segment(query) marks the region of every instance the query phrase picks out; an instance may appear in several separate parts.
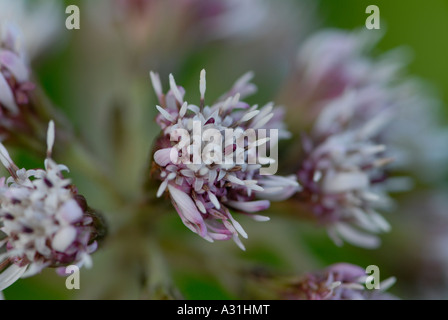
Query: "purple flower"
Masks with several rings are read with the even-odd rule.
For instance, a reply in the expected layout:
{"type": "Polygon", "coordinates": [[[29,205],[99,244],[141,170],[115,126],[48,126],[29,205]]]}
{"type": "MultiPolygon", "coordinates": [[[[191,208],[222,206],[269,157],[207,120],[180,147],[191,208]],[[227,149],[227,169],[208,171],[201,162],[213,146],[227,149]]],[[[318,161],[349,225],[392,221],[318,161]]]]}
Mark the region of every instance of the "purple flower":
{"type": "Polygon", "coordinates": [[[19,169],[13,162],[4,146],[0,143],[0,160],[10,173],[11,177],[0,179],[0,229],[5,236],[0,242],[1,246],[6,248],[6,252],[0,254],[0,269],[4,269],[0,276],[0,292],[21,277],[33,276],[46,267],[61,267],[73,264],[91,266],[90,254],[96,250],[97,244],[95,240],[94,217],[89,213],[84,198],[76,193],[76,188],[72,185],[70,180],[64,178],[61,172],[69,170],[64,165],[56,164],[51,158],[52,147],[54,142],[54,123],[50,122],[47,139],[48,149],[45,164],[45,170],[39,169],[33,170],[19,169]]]}
{"type": "Polygon", "coordinates": [[[252,74],[246,74],[237,81],[232,89],[211,106],[206,106],[204,98],[206,89],[205,70],[202,70],[200,80],[200,106],[189,104],[184,101],[184,89],[176,85],[174,78],[170,75],[170,91],[164,96],[158,74],[151,73],[152,81],[161,106],[156,106],[160,113],[156,120],[162,130],[162,136],[158,139],[154,158],[157,170],[157,176],[162,182],[156,196],[160,196],[167,190],[172,202],[183,222],[188,228],[208,241],[233,239],[241,249],[245,249],[238,236],[247,238],[247,234],[231,213],[231,209],[249,216],[258,221],[267,221],[269,218],[254,214],[268,208],[271,200],[281,200],[289,197],[296,192],[298,186],[295,177],[281,177],[273,175],[262,175],[261,170],[268,164],[275,164],[277,160],[259,153],[259,147],[267,145],[271,149],[276,147],[277,143],[274,136],[257,137],[252,141],[245,141],[243,134],[250,129],[255,130],[267,128],[275,128],[280,130],[268,130],[270,134],[275,131],[279,139],[288,136],[278,115],[271,103],[261,108],[250,106],[240,100],[255,91],[256,87],[250,81],[252,74]],[[204,150],[213,148],[213,155],[202,156],[198,162],[194,162],[195,142],[204,150]],[[212,131],[219,136],[211,140],[202,140],[195,130],[199,127],[203,132],[212,131]],[[227,141],[225,133],[232,128],[237,140],[242,137],[243,146],[233,140],[227,141]],[[182,132],[187,138],[178,143],[178,132],[182,132]],[[234,155],[244,161],[240,163],[233,160],[234,155]],[[175,161],[180,152],[184,161],[175,161]],[[231,156],[231,161],[225,161],[227,156],[231,156]],[[248,161],[251,157],[256,159],[252,163],[248,161]],[[182,147],[182,142],[188,142],[182,147]]]}
{"type": "Polygon", "coordinates": [[[7,24],[3,24],[1,29],[0,48],[0,103],[2,104],[3,108],[14,114],[18,113],[18,104],[24,104],[28,102],[26,92],[33,88],[29,81],[30,76],[28,62],[25,57],[25,54],[18,48],[20,47],[19,38],[17,32],[12,25],[7,24]]]}
{"type": "Polygon", "coordinates": [[[424,182],[433,181],[445,175],[448,153],[444,147],[448,142],[448,131],[440,124],[440,100],[423,81],[406,75],[405,68],[409,60],[407,53],[402,47],[376,56],[372,55],[373,49],[381,37],[380,33],[363,30],[358,30],[353,32],[333,29],[329,29],[318,32],[305,41],[298,54],[297,67],[293,79],[289,85],[290,89],[286,95],[287,105],[300,110],[300,117],[293,120],[307,125],[315,120],[331,101],[337,101],[349,91],[357,93],[355,98],[356,108],[348,109],[350,113],[341,113],[337,123],[330,124],[326,131],[342,129],[337,127],[343,119],[345,126],[359,126],[378,114],[387,111],[393,119],[375,138],[376,143],[388,145],[388,152],[394,159],[394,167],[407,171],[424,182]]]}
{"type": "Polygon", "coordinates": [[[28,104],[29,100],[29,92],[33,90],[35,86],[30,80],[30,75],[28,63],[23,52],[19,51],[20,44],[18,42],[18,37],[16,32],[11,25],[4,24],[0,30],[0,121],[0,133],[11,130],[11,128],[21,128],[24,124],[21,113],[21,108],[28,104]]]}
{"type": "Polygon", "coordinates": [[[344,263],[338,263],[331,266],[322,271],[309,273],[290,283],[285,293],[286,298],[292,300],[382,300],[397,299],[393,296],[385,293],[384,292],[393,285],[396,281],[394,277],[389,278],[380,283],[380,289],[374,289],[368,290],[365,286],[367,277],[364,269],[355,265],[344,263]]]}
{"type": "Polygon", "coordinates": [[[369,248],[378,247],[379,241],[375,234],[388,231],[391,227],[376,210],[388,208],[390,201],[387,195],[388,181],[384,166],[393,160],[385,155],[385,146],[377,143],[374,138],[378,135],[391,118],[388,112],[381,112],[364,123],[354,126],[352,119],[354,112],[358,107],[359,100],[356,92],[350,92],[345,95],[330,102],[322,111],[314,126],[310,136],[304,136],[303,143],[305,154],[298,175],[298,180],[302,188],[296,196],[313,214],[319,223],[327,227],[329,233],[336,244],[341,245],[343,239],[355,245],[369,248]]]}
{"type": "Polygon", "coordinates": [[[374,58],[369,54],[379,38],[377,33],[361,31],[351,32],[336,30],[325,30],[314,35],[304,43],[299,53],[297,80],[291,87],[295,89],[290,104],[301,109],[301,118],[312,124],[311,132],[303,141],[305,153],[298,176],[299,183],[304,187],[298,196],[307,206],[320,223],[327,226],[332,237],[340,244],[340,237],[354,244],[366,247],[378,246],[378,238],[371,235],[389,230],[389,226],[376,210],[389,208],[388,192],[408,190],[413,184],[410,178],[390,177],[390,172],[398,168],[401,172],[406,171],[425,182],[442,177],[446,169],[448,153],[442,146],[448,144],[448,132],[439,125],[437,119],[437,99],[427,93],[427,89],[418,81],[403,76],[403,68],[408,61],[402,51],[395,50],[374,58]]]}

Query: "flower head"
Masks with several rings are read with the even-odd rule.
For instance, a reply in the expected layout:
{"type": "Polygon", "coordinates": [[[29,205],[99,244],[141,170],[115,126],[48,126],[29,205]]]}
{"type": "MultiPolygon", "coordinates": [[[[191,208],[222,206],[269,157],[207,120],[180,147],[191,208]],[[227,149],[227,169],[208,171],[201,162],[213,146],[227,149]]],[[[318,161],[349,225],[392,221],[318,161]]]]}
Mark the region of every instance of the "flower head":
{"type": "Polygon", "coordinates": [[[309,273],[290,283],[285,293],[286,299],[299,300],[383,300],[395,299],[395,296],[383,293],[396,282],[394,277],[389,278],[380,283],[380,288],[368,290],[365,286],[367,278],[366,273],[364,269],[355,265],[344,263],[338,263],[331,266],[322,271],[309,273]]]}
{"type": "Polygon", "coordinates": [[[34,89],[34,85],[30,80],[30,75],[28,63],[23,52],[20,48],[19,38],[15,29],[10,24],[0,24],[0,119],[0,127],[7,128],[16,125],[20,121],[18,116],[20,107],[28,103],[29,99],[28,92],[34,89]]]}
{"type": "Polygon", "coordinates": [[[22,0],[11,1],[7,0],[0,0],[0,123],[0,131],[8,130],[13,127],[24,129],[25,123],[20,117],[21,108],[29,103],[29,93],[36,87],[30,79],[29,61],[34,58],[55,39],[62,23],[60,2],[54,0],[29,2],[22,0]]]}
{"type": "Polygon", "coordinates": [[[97,245],[95,239],[94,217],[90,214],[84,198],[79,195],[69,179],[64,178],[62,172],[69,170],[66,166],[55,163],[51,158],[52,149],[54,141],[54,123],[50,122],[47,139],[48,147],[44,170],[40,169],[33,170],[19,169],[13,162],[4,146],[0,144],[0,160],[12,176],[0,179],[0,230],[5,236],[0,243],[6,249],[5,253],[0,254],[0,270],[5,269],[0,275],[0,291],[9,286],[19,278],[33,275],[39,273],[44,267],[60,267],[73,264],[90,266],[91,262],[90,254],[96,250],[97,245]]]}
{"type": "Polygon", "coordinates": [[[390,229],[389,225],[377,210],[388,206],[390,202],[386,194],[387,188],[386,180],[387,175],[383,167],[392,160],[385,155],[385,146],[377,143],[374,139],[386,124],[390,118],[388,113],[380,113],[361,125],[353,127],[347,125],[357,107],[358,100],[355,93],[350,93],[331,102],[324,108],[316,122],[311,135],[303,138],[303,143],[305,155],[298,174],[298,180],[302,188],[297,194],[300,201],[306,205],[321,224],[327,227],[330,235],[337,244],[342,244],[341,238],[355,245],[366,247],[376,247],[379,243],[378,238],[372,234],[384,232],[390,229]]]}
{"type": "Polygon", "coordinates": [[[206,89],[205,70],[200,75],[200,105],[193,105],[184,101],[184,89],[176,85],[174,77],[170,75],[170,91],[164,96],[158,74],[151,73],[152,82],[160,103],[157,107],[160,113],[156,120],[162,130],[154,156],[157,175],[162,182],[156,195],[160,196],[167,190],[173,204],[185,225],[190,229],[208,241],[233,239],[244,250],[238,234],[246,238],[247,234],[238,222],[233,217],[230,208],[250,216],[259,221],[270,219],[254,214],[269,207],[269,200],[280,200],[291,196],[298,188],[294,177],[286,178],[273,175],[262,175],[261,171],[268,164],[275,164],[276,160],[260,153],[260,147],[267,146],[272,149],[277,146],[276,137],[287,137],[288,133],[283,128],[279,111],[275,110],[273,104],[268,104],[261,108],[256,105],[252,107],[240,100],[255,91],[256,87],[250,81],[252,74],[246,74],[236,82],[232,89],[211,106],[205,105],[205,93],[206,89]],[[262,137],[255,135],[265,128],[276,128],[267,134],[265,129],[262,137]],[[244,138],[249,131],[254,133],[253,140],[244,138]],[[207,132],[212,133],[213,139],[203,139],[207,132]],[[231,131],[234,135],[229,139],[226,133],[231,131]],[[213,151],[197,153],[198,149],[213,151]],[[195,162],[195,154],[199,156],[195,162]],[[241,161],[235,161],[234,156],[241,161]]]}

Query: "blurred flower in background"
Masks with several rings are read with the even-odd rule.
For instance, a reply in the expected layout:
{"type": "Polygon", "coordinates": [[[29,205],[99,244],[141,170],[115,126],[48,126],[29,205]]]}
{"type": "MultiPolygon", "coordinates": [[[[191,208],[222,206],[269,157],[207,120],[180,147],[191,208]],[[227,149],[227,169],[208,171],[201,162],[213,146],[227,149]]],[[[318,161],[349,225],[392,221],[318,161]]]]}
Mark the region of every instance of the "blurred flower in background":
{"type": "Polygon", "coordinates": [[[366,279],[367,277],[364,269],[358,266],[344,263],[339,263],[328,267],[325,270],[307,274],[297,280],[290,283],[288,289],[285,290],[285,298],[295,300],[387,300],[396,299],[395,297],[384,292],[388,290],[395,282],[395,278],[390,278],[383,281],[380,285],[380,289],[376,290],[369,290],[365,288],[366,279]]]}
{"type": "Polygon", "coordinates": [[[11,24],[15,26],[14,31],[21,42],[16,44],[18,49],[29,59],[34,59],[46,51],[60,39],[63,23],[64,11],[61,1],[55,0],[39,0],[35,1],[17,0],[13,1],[7,0],[0,0],[0,21],[4,24],[11,24]]]}
{"type": "Polygon", "coordinates": [[[0,0],[0,139],[9,144],[21,145],[38,153],[43,149],[45,138],[45,129],[48,122],[54,118],[60,129],[60,136],[66,138],[67,134],[71,134],[71,129],[49,101],[37,80],[32,68],[32,63],[47,54],[54,49],[60,38],[62,29],[60,27],[63,22],[63,15],[61,2],[55,1],[14,1],[0,0]],[[65,122],[63,126],[60,122],[65,122]]]}
{"type": "Polygon", "coordinates": [[[14,127],[18,127],[21,130],[26,130],[26,121],[24,118],[23,110],[29,102],[28,93],[34,89],[34,85],[30,79],[30,74],[28,62],[25,57],[25,53],[20,49],[21,44],[18,36],[12,25],[3,22],[0,30],[1,34],[0,68],[0,93],[1,131],[14,130],[14,127]]]}
{"type": "Polygon", "coordinates": [[[351,240],[353,244],[374,247],[378,244],[373,238],[368,239],[354,229],[335,223],[347,220],[370,232],[389,231],[390,225],[375,212],[374,208],[390,209],[391,201],[386,192],[408,191],[418,181],[428,183],[444,176],[448,154],[443,146],[448,144],[446,130],[437,119],[440,106],[439,99],[419,80],[406,76],[405,70],[406,54],[405,50],[394,50],[373,59],[368,54],[376,44],[380,35],[363,30],[352,32],[337,30],[320,31],[305,42],[299,51],[297,68],[284,92],[290,113],[300,110],[300,116],[286,118],[291,121],[304,121],[302,129],[312,132],[301,140],[303,151],[296,149],[299,160],[295,160],[299,167],[299,182],[306,187],[297,196],[314,205],[312,211],[322,224],[334,223],[338,231],[333,232],[351,240]],[[404,173],[408,176],[399,177],[396,173],[404,173]],[[371,185],[371,192],[367,190],[366,185],[371,185]],[[387,170],[381,167],[390,163],[387,170]],[[353,196],[361,191],[363,196],[353,196]],[[345,195],[341,198],[341,191],[346,191],[345,195]]]}
{"type": "Polygon", "coordinates": [[[380,208],[387,208],[391,200],[387,197],[386,175],[384,171],[384,166],[393,160],[384,155],[386,146],[375,143],[374,139],[390,119],[389,115],[380,112],[360,126],[353,128],[344,128],[346,123],[350,123],[358,104],[358,96],[356,92],[347,92],[324,107],[317,120],[310,137],[304,136],[302,140],[305,151],[305,156],[298,173],[298,180],[303,189],[298,192],[296,199],[311,210],[320,224],[327,226],[330,235],[336,244],[342,245],[341,238],[355,245],[370,248],[379,246],[378,238],[360,232],[359,228],[372,233],[379,233],[389,231],[391,227],[376,210],[380,208]]]}
{"type": "Polygon", "coordinates": [[[396,277],[390,277],[381,281],[374,276],[366,274],[366,269],[356,265],[348,263],[335,263],[321,270],[309,271],[304,272],[295,276],[275,274],[257,271],[251,273],[248,278],[251,279],[253,287],[247,285],[246,289],[255,295],[259,299],[305,300],[395,300],[400,299],[395,296],[387,292],[396,282],[396,277]]]}

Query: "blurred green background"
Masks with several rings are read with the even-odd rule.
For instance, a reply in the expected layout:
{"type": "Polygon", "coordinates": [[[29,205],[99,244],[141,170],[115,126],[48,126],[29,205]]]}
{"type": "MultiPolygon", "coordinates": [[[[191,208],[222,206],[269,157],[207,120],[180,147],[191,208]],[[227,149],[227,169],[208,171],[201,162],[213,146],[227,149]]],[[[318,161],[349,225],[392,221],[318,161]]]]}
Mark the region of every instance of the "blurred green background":
{"type": "MultiPolygon", "coordinates": [[[[413,265],[418,265],[419,237],[410,243],[409,233],[414,232],[415,225],[407,222],[405,211],[388,216],[394,230],[382,237],[383,245],[377,250],[365,250],[346,245],[341,248],[336,248],[323,231],[307,223],[285,223],[285,218],[275,217],[275,212],[268,212],[273,221],[268,224],[252,223],[243,217],[240,222],[249,229],[250,241],[246,241],[248,252],[239,252],[232,242],[209,244],[186,230],[173,210],[173,215],[162,220],[158,231],[167,247],[172,249],[174,241],[182,244],[175,254],[167,255],[169,268],[180,291],[187,299],[231,299],[235,297],[226,284],[227,274],[233,267],[225,265],[223,255],[230,252],[242,266],[249,268],[259,265],[286,273],[302,272],[324,267],[335,262],[345,261],[364,266],[375,264],[381,268],[381,279],[395,275],[399,282],[389,291],[403,298],[419,297],[414,278],[416,271],[413,265]],[[213,275],[197,269],[198,264],[205,264],[209,269],[222,268],[220,280],[213,275]],[[197,256],[188,249],[200,246],[204,256],[197,256]]],[[[393,1],[335,0],[320,0],[317,5],[315,28],[329,27],[348,29],[363,27],[367,15],[364,11],[368,5],[375,4],[380,8],[384,36],[376,49],[379,53],[402,45],[411,49],[413,57],[408,69],[409,73],[427,80],[448,106],[448,0],[434,0],[425,3],[419,0],[393,1]]],[[[147,64],[128,67],[138,80],[132,87],[131,95],[137,108],[132,109],[125,119],[138,123],[135,130],[123,138],[128,150],[135,149],[128,157],[138,157],[141,165],[146,161],[151,145],[151,141],[157,131],[153,121],[155,100],[148,76],[148,68],[158,69],[166,86],[167,72],[175,73],[177,82],[196,93],[199,70],[206,67],[208,74],[208,95],[214,98],[229,87],[234,79],[248,70],[255,70],[255,82],[259,87],[259,93],[250,102],[275,100],[283,80],[288,74],[288,64],[294,57],[276,57],[285,61],[281,68],[263,60],[263,56],[251,56],[235,61],[229,51],[223,51],[220,42],[200,46],[186,55],[171,70],[148,57],[147,64]],[[133,148],[146,144],[148,149],[133,148]],[[137,142],[129,138],[136,135],[137,142]]],[[[121,160],[110,158],[111,150],[101,150],[104,138],[108,133],[98,134],[106,120],[96,123],[104,115],[100,113],[91,118],[89,113],[96,105],[104,102],[96,96],[103,86],[117,86],[128,79],[109,67],[115,60],[101,60],[102,49],[95,47],[98,43],[86,41],[90,33],[85,2],[65,0],[65,4],[79,4],[81,9],[81,31],[68,31],[62,26],[62,45],[47,57],[33,66],[37,76],[51,100],[66,113],[80,135],[108,162],[121,160]],[[92,66],[97,67],[101,63],[102,76],[91,74],[92,66]]],[[[84,291],[98,289],[103,283],[87,283],[96,276],[95,270],[108,253],[97,252],[94,256],[94,269],[81,271],[81,292],[65,290],[65,278],[59,277],[51,270],[46,270],[40,275],[20,281],[4,292],[8,299],[73,299],[90,295],[84,291]]],[[[82,193],[88,196],[91,206],[99,208],[106,213],[118,211],[97,188],[82,175],[73,170],[71,176],[82,193]]],[[[38,166],[40,160],[16,149],[15,158],[20,166],[38,166]]],[[[124,173],[115,173],[120,180],[125,175],[130,175],[123,188],[138,181],[139,169],[138,165],[124,173]]],[[[117,95],[106,103],[126,103],[128,97],[117,89],[117,95]]],[[[446,123],[448,110],[445,106],[445,117],[442,121],[446,123]]],[[[118,279],[123,274],[115,274],[118,279]]]]}

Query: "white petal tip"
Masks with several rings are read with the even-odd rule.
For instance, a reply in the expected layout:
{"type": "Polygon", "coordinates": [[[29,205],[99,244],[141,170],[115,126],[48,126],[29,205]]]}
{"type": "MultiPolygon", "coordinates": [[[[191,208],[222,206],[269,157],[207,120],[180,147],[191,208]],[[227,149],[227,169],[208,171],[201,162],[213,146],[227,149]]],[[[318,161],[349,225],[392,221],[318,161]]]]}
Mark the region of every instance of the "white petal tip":
{"type": "Polygon", "coordinates": [[[50,156],[54,145],[55,137],[55,127],[54,122],[52,119],[49,123],[48,127],[47,136],[47,152],[50,156]]]}

